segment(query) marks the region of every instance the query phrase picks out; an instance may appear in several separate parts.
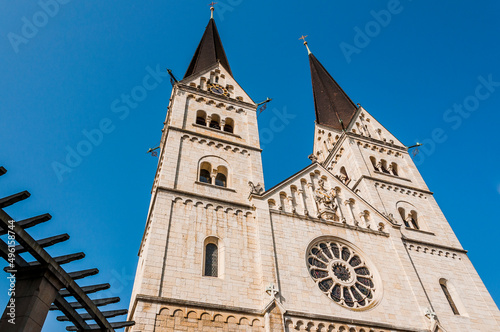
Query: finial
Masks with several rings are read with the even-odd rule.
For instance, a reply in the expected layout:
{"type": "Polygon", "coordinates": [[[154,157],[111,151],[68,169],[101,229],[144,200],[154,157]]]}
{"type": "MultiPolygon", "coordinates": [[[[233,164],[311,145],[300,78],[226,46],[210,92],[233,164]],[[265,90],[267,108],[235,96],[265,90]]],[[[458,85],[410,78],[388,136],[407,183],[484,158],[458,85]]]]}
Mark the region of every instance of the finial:
{"type": "Polygon", "coordinates": [[[211,19],[213,19],[214,7],[215,4],[217,4],[217,2],[212,2],[208,5],[210,6],[211,14],[211,19]]]}
{"type": "Polygon", "coordinates": [[[299,40],[301,39],[305,42],[303,42],[307,49],[309,55],[310,54],[312,53],[309,48],[308,45],[307,41],[304,39],[308,36],[306,35],[304,36],[303,34],[299,39],[299,40]]]}

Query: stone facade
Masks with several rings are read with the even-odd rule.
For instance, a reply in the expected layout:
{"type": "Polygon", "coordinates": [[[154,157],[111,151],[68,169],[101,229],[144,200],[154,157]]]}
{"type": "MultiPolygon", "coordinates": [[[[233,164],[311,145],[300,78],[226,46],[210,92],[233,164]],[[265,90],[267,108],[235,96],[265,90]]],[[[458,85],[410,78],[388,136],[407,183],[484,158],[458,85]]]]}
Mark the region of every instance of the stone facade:
{"type": "Polygon", "coordinates": [[[129,318],[137,323],[127,331],[347,331],[351,332],[426,331],[500,331],[500,313],[409,155],[406,147],[361,107],[343,132],[316,124],[312,164],[269,190],[264,190],[263,175],[256,112],[257,106],[222,65],[216,64],[177,83],[173,89],[160,147],[161,151],[132,295],[129,318]],[[207,274],[207,244],[216,245],[216,275],[207,274]],[[226,89],[224,95],[212,92],[209,85],[217,83],[226,89]],[[319,240],[329,244],[327,248],[313,247],[319,240]],[[221,172],[225,181],[217,183],[221,172]],[[231,126],[231,131],[224,131],[224,125],[231,126]]]}

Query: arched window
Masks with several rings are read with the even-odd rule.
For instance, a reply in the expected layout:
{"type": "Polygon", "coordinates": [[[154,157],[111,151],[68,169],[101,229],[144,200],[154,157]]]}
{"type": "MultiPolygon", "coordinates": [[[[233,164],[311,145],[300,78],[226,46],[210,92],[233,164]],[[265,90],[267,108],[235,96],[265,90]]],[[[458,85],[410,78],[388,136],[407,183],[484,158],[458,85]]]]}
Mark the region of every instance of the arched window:
{"type": "Polygon", "coordinates": [[[227,118],[225,121],[224,128],[222,129],[226,132],[233,133],[234,131],[234,122],[231,118],[227,118]]]}
{"type": "Polygon", "coordinates": [[[385,173],[390,174],[390,172],[388,170],[387,166],[387,162],[385,160],[381,160],[381,168],[383,169],[379,170],[385,173]]]}
{"type": "Polygon", "coordinates": [[[417,212],[414,210],[412,210],[408,216],[409,220],[410,218],[409,222],[411,222],[411,227],[415,229],[419,229],[417,216],[417,212]]]}
{"type": "Polygon", "coordinates": [[[447,300],[452,310],[455,315],[460,315],[460,314],[454,301],[450,294],[450,293],[447,286],[447,282],[445,279],[441,279],[440,281],[440,285],[447,300]]]}
{"type": "Polygon", "coordinates": [[[398,169],[397,164],[393,162],[390,167],[393,175],[398,176],[398,169]]]}
{"type": "Polygon", "coordinates": [[[225,175],[221,173],[218,173],[215,180],[215,185],[225,187],[227,186],[227,179],[225,175]]]}
{"type": "Polygon", "coordinates": [[[196,124],[204,126],[206,126],[206,113],[203,111],[199,110],[198,112],[197,110],[196,124]]]}
{"type": "Polygon", "coordinates": [[[227,187],[227,168],[223,166],[219,166],[217,170],[217,174],[215,180],[215,185],[223,187],[227,187]]]}
{"type": "Polygon", "coordinates": [[[211,184],[212,183],[211,174],[211,164],[207,162],[203,162],[200,167],[199,182],[207,183],[211,184]]]}
{"type": "Polygon", "coordinates": [[[378,166],[377,168],[377,163],[375,157],[371,156],[370,159],[371,162],[374,169],[378,171],[379,171],[378,166]]]}
{"type": "Polygon", "coordinates": [[[209,126],[211,128],[220,130],[220,119],[218,115],[212,115],[211,120],[209,126]]]}
{"type": "Polygon", "coordinates": [[[405,225],[405,226],[409,228],[410,226],[409,222],[407,220],[405,213],[405,209],[401,207],[399,208],[398,209],[398,210],[403,221],[405,225]]]}
{"type": "Polygon", "coordinates": [[[216,244],[212,243],[208,243],[205,247],[205,257],[204,276],[218,277],[218,248],[216,244]]]}

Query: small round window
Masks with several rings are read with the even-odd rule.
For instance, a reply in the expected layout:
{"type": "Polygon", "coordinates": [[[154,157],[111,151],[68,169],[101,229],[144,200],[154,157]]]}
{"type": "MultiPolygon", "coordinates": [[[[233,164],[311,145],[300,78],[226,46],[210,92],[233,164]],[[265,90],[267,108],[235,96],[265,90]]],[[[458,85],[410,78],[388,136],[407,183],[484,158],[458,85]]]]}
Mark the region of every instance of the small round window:
{"type": "Polygon", "coordinates": [[[309,273],[312,278],[323,293],[336,303],[344,307],[355,310],[365,310],[375,305],[381,294],[381,283],[377,273],[374,268],[363,257],[361,251],[345,241],[337,238],[330,237],[317,240],[310,245],[306,255],[306,261],[309,273]]]}

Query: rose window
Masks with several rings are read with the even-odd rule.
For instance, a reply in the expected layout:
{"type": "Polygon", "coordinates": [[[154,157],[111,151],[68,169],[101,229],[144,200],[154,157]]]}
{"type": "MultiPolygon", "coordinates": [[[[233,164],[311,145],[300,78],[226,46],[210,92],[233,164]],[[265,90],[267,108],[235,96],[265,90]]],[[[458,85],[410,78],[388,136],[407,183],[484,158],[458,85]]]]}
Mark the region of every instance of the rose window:
{"type": "Polygon", "coordinates": [[[338,304],[351,309],[358,310],[366,309],[374,305],[378,296],[381,291],[377,287],[379,278],[375,271],[362,256],[359,250],[355,249],[344,241],[330,238],[331,239],[323,239],[314,243],[310,247],[307,253],[307,265],[310,275],[324,294],[338,304]]]}

